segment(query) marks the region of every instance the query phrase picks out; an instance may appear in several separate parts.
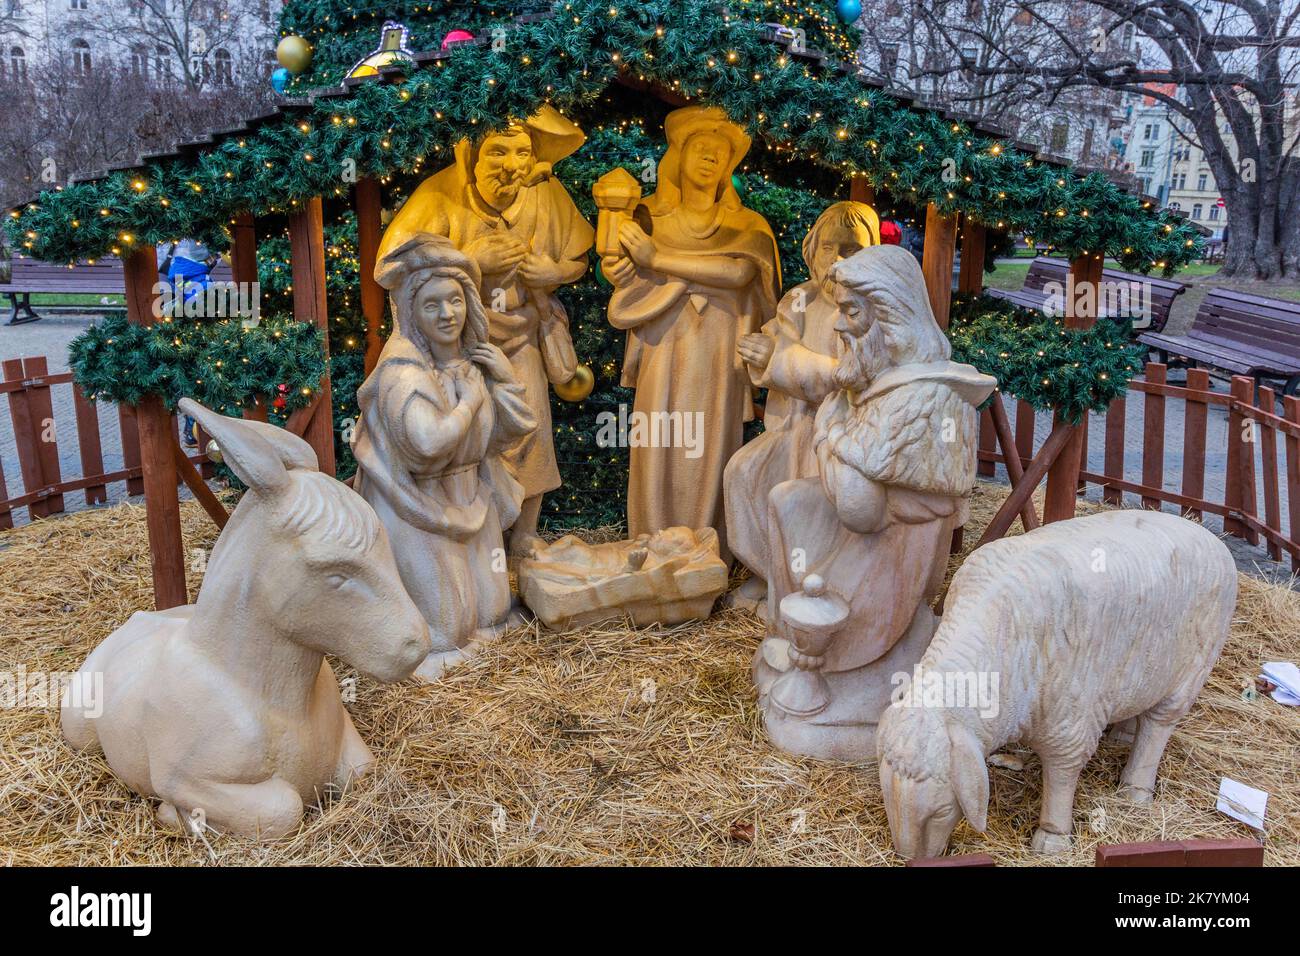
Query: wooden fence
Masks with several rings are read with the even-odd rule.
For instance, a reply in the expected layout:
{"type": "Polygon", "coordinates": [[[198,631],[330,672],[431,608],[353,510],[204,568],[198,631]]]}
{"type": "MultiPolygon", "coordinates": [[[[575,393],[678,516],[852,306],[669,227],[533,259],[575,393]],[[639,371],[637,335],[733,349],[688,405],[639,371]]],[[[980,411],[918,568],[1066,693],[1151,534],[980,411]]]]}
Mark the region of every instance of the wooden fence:
{"type": "MultiPolygon", "coordinates": [[[[1262,543],[1273,560],[1289,555],[1293,573],[1300,568],[1300,398],[1285,396],[1279,413],[1276,392],[1247,377],[1233,376],[1229,392],[1214,392],[1206,369],[1188,369],[1186,385],[1168,384],[1166,365],[1148,362],[1144,378],[1131,381],[1128,394],[1114,400],[1105,414],[1102,439],[1103,465],[1100,474],[1083,467],[1079,473],[1079,490],[1091,483],[1101,487],[1104,502],[1119,505],[1125,492],[1139,496],[1143,507],[1157,509],[1168,503],[1192,519],[1211,513],[1223,519],[1224,531],[1255,545],[1262,543]],[[1206,496],[1207,441],[1210,405],[1224,408],[1228,421],[1222,444],[1212,450],[1226,460],[1221,501],[1206,496]],[[1128,403],[1132,395],[1142,395],[1140,481],[1126,478],[1128,403]],[[1184,400],[1181,447],[1167,447],[1167,401],[1172,398],[1184,400]],[[1181,475],[1177,490],[1166,487],[1166,473],[1171,450],[1181,475]],[[1286,513],[1284,521],[1281,488],[1286,487],[1286,513]]],[[[1035,415],[1029,404],[999,395],[999,401],[981,414],[979,474],[991,477],[996,462],[1005,464],[1014,487],[1037,456],[1041,457],[1047,441],[1035,451],[1035,415]],[[1011,429],[1005,402],[1015,402],[1015,426],[1011,429]]],[[[1031,502],[1017,514],[1031,528],[1040,522],[1031,502]]],[[[1083,429],[1085,449],[1088,429],[1086,420],[1083,429]]]]}
{"type": "MultiPolygon", "coordinates": [[[[6,395],[24,492],[11,496],[0,460],[0,529],[13,528],[15,510],[25,507],[31,521],[65,511],[65,495],[82,492],[86,506],[107,502],[109,484],[124,482],[126,495],[143,494],[144,486],[138,426],[134,407],[126,406],[99,406],[89,401],[75,383],[71,372],[49,373],[46,357],[5,359],[1,364],[0,394],[6,395]],[[100,433],[100,411],[115,407],[119,422],[122,468],[106,471],[100,433]],[[80,476],[64,478],[58,443],[74,433],[80,461],[80,476]],[[69,421],[56,419],[54,389],[61,386],[71,389],[73,432],[68,431],[69,421]]],[[[171,431],[176,443],[175,455],[184,459],[198,484],[212,473],[212,466],[202,453],[190,458],[181,451],[178,428],[173,415],[171,431]]]]}

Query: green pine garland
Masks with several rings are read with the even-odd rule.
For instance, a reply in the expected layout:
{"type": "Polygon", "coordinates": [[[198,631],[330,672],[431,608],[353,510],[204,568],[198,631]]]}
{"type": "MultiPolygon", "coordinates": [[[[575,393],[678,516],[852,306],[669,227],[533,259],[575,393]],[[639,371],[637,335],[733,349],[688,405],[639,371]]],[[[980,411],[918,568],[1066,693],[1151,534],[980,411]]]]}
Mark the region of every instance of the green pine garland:
{"type": "MultiPolygon", "coordinates": [[[[914,111],[829,69],[819,72],[762,39],[754,21],[806,27],[810,45],[851,54],[858,40],[820,0],[733,0],[730,20],[703,0],[562,3],[551,20],[516,27],[508,18],[543,6],[506,1],[340,4],[335,0],[293,0],[283,13],[282,32],[304,34],[316,45],[311,70],[296,81],[300,91],[336,83],[351,65],[374,48],[384,19],[399,19],[411,28],[413,49],[435,49],[448,29],[466,28],[483,37],[508,24],[505,52],[477,46],[458,46],[448,60],[413,72],[403,85],[364,83],[345,98],[328,99],[184,162],[172,162],[47,194],[6,225],[21,248],[46,259],[69,260],[190,235],[224,249],[232,211],[246,208],[274,231],[295,203],[313,195],[325,196],[330,365],[339,475],[354,470],[346,437],[358,414],[355,393],[362,380],[365,340],[349,182],[339,176],[344,166],[382,177],[390,202],[449,161],[455,140],[552,101],[588,131],[588,143],[555,170],[585,216],[595,221],[590,183],[617,164],[636,174],[661,156],[663,103],[609,85],[620,66],[663,86],[691,92],[697,101],[719,104],[757,137],[739,179],[745,202],[768,220],[776,234],[787,288],[806,278],[799,247],[804,234],[829,201],[846,196],[845,173],[865,172],[904,219],[931,201],[990,225],[987,266],[1019,229],[1061,254],[1104,247],[1129,268],[1171,270],[1197,252],[1194,234],[1180,221],[1155,215],[1099,177],[1078,179],[924,111],[914,111]]],[[[87,392],[127,403],[153,392],[173,403],[183,393],[232,413],[253,394],[288,394],[277,418],[306,402],[324,367],[318,330],[293,322],[288,235],[262,233],[258,247],[263,325],[231,342],[229,329],[185,319],[147,331],[110,319],[75,343],[73,367],[87,392]]],[[[958,356],[999,377],[1005,389],[1042,408],[1057,404],[1071,417],[1103,405],[1129,381],[1127,329],[1100,322],[1094,333],[1075,333],[992,300],[954,307],[953,337],[958,356]]],[[[633,392],[617,386],[625,338],[607,324],[608,287],[596,275],[594,253],[587,277],[562,291],[578,354],[596,372],[596,390],[581,404],[553,401],[555,441],[564,487],[548,496],[543,521],[551,527],[615,525],[623,520],[627,451],[596,447],[597,415],[632,401],[633,392]]]]}
{"type": "Polygon", "coordinates": [[[1100,317],[1089,330],[1066,328],[1063,320],[1024,309],[1006,301],[985,296],[954,296],[948,333],[953,346],[953,360],[968,363],[998,379],[999,390],[1029,403],[1036,410],[1057,410],[1069,423],[1078,423],[1087,411],[1101,412],[1126,391],[1131,378],[1143,368],[1143,349],[1131,342],[1131,324],[1125,321],[1100,317]]]}
{"type": "Polygon", "coordinates": [[[171,318],[147,327],[130,324],[122,314],[107,317],[78,336],[70,345],[70,365],[76,380],[88,398],[135,406],[147,395],[160,395],[169,409],[186,395],[221,413],[237,415],[254,394],[277,394],[276,384],[284,383],[286,412],[309,404],[325,370],[321,331],[304,322],[264,317],[256,327],[244,327],[240,319],[171,318]]]}
{"type": "MultiPolygon", "coordinates": [[[[572,112],[595,100],[622,70],[721,108],[767,144],[844,174],[866,174],[876,186],[919,205],[932,200],[943,212],[962,212],[993,228],[1027,233],[1066,256],[1103,251],[1127,269],[1172,271],[1199,253],[1199,237],[1190,225],[1166,213],[1155,213],[1096,173],[1081,177],[1029,157],[930,111],[914,110],[830,67],[818,68],[768,41],[754,18],[766,16],[766,6],[734,0],[732,12],[704,0],[563,0],[549,19],[510,26],[498,51],[493,44],[456,46],[449,57],[412,72],[403,84],[363,83],[346,98],[319,100],[303,113],[276,118],[243,139],[231,139],[193,159],[156,163],[143,173],[115,173],[99,181],[45,193],[6,224],[17,247],[49,262],[95,257],[130,246],[190,236],[224,247],[229,216],[242,208],[262,216],[312,196],[346,194],[346,168],[384,177],[449,161],[452,144],[467,132],[492,128],[548,102],[572,112]]],[[[303,35],[318,45],[346,24],[320,24],[303,35]]],[[[346,56],[364,50],[361,36],[353,34],[346,56]]],[[[436,38],[425,35],[416,45],[432,47],[436,38]]]]}

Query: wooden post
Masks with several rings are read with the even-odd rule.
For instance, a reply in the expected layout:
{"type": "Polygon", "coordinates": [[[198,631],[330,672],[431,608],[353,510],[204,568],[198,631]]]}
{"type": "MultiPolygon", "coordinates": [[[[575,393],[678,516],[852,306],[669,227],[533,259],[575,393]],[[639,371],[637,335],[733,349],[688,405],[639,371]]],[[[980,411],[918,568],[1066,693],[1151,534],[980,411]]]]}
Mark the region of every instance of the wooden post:
{"type": "MultiPolygon", "coordinates": [[[[1076,426],[1071,429],[1071,435],[1048,473],[1044,515],[1044,523],[1071,518],[1075,513],[1079,474],[1085,453],[1083,430],[1076,426]]],[[[1103,267],[1103,256],[1081,255],[1071,262],[1070,271],[1073,287],[1072,294],[1067,295],[1065,325],[1069,328],[1087,329],[1095,323],[1097,298],[1103,267]],[[1080,295],[1090,287],[1092,294],[1080,295]]],[[[1059,412],[1054,414],[1054,428],[1064,423],[1059,412]]]]}
{"type": "Polygon", "coordinates": [[[256,237],[255,222],[251,213],[242,212],[237,214],[231,230],[232,234],[231,261],[233,280],[237,283],[254,283],[258,281],[258,270],[256,258],[256,237]]]}
{"type": "Polygon", "coordinates": [[[942,329],[947,330],[952,293],[952,272],[956,243],[957,215],[943,215],[932,202],[927,207],[922,266],[931,305],[936,320],[942,329]]]}
{"type": "MultiPolygon", "coordinates": [[[[1289,538],[1293,541],[1300,540],[1300,438],[1296,437],[1291,431],[1287,431],[1284,436],[1288,498],[1289,538]]],[[[1294,424],[1300,424],[1300,400],[1294,396],[1283,396],[1284,418],[1294,424]]],[[[1291,558],[1291,570],[1293,574],[1300,572],[1300,556],[1293,552],[1291,558]]],[[[4,491],[0,488],[0,498],[4,491]]]]}
{"type": "MultiPolygon", "coordinates": [[[[1185,401],[1182,495],[1194,499],[1204,499],[1208,403],[1201,396],[1209,395],[1210,381],[1208,369],[1188,369],[1186,379],[1186,386],[1189,392],[1185,401]]],[[[1203,517],[1201,509],[1188,509],[1186,514],[1194,520],[1199,520],[1203,517]]]]}
{"type": "Polygon", "coordinates": [[[874,206],[875,202],[875,190],[869,179],[864,176],[855,176],[850,179],[850,201],[860,202],[874,206]]]}
{"type": "MultiPolygon", "coordinates": [[[[1255,383],[1249,376],[1234,375],[1231,382],[1232,403],[1229,416],[1227,470],[1225,485],[1225,504],[1232,512],[1253,516],[1257,514],[1257,493],[1255,475],[1255,441],[1260,426],[1253,416],[1255,383]]],[[[1224,532],[1244,538],[1251,545],[1258,544],[1259,534],[1238,517],[1224,517],[1224,532]]]]}
{"type": "MultiPolygon", "coordinates": [[[[324,347],[327,360],[329,352],[328,336],[329,332],[326,296],[326,269],[324,252],[322,203],[320,197],[314,197],[298,205],[288,218],[290,235],[294,317],[298,320],[315,324],[325,333],[324,347]]],[[[303,436],[316,452],[321,472],[331,476],[335,475],[331,389],[328,373],[321,379],[319,401],[303,436]]]]}
{"type": "MultiPolygon", "coordinates": [[[[48,433],[48,428],[33,406],[31,392],[23,383],[28,374],[25,368],[25,359],[15,358],[3,361],[3,379],[15,387],[8,395],[15,446],[26,493],[34,493],[56,483],[58,478],[47,479],[44,470],[46,459],[42,451],[43,433],[48,433]]],[[[27,506],[31,521],[51,514],[51,496],[33,501],[27,506]]],[[[63,510],[60,496],[59,512],[63,510]]]]}
{"type": "Polygon", "coordinates": [[[374,277],[374,273],[381,236],[381,200],[379,184],[375,178],[367,176],[360,179],[355,186],[354,200],[356,213],[361,304],[366,321],[366,351],[364,368],[367,376],[376,365],[383,343],[379,333],[384,311],[385,293],[374,277]]]}
{"type": "Polygon", "coordinates": [[[983,290],[984,265],[987,235],[985,226],[967,219],[964,221],[962,230],[961,259],[958,283],[958,291],[966,295],[978,296],[983,290]]]}
{"type": "MultiPolygon", "coordinates": [[[[241,212],[236,215],[232,231],[231,263],[234,282],[252,288],[258,288],[252,284],[260,282],[256,254],[256,229],[254,217],[248,212],[241,212]]],[[[267,421],[266,396],[254,395],[252,397],[254,405],[244,408],[243,415],[244,419],[267,421]]]]}
{"type": "MultiPolygon", "coordinates": [[[[146,509],[146,514],[156,609],[160,610],[188,603],[176,473],[172,450],[176,440],[175,422],[158,395],[144,397],[135,409],[146,509]]],[[[133,249],[123,259],[128,321],[135,325],[152,325],[155,320],[153,313],[154,287],[158,280],[155,250],[150,246],[133,249]]]]}
{"type": "MultiPolygon", "coordinates": [[[[1143,424],[1142,485],[1157,492],[1163,488],[1165,443],[1165,395],[1147,392],[1144,396],[1143,424]]],[[[1148,362],[1145,367],[1144,375],[1147,382],[1160,387],[1166,384],[1167,367],[1163,364],[1148,362]]],[[[1159,497],[1142,496],[1142,507],[1152,510],[1160,510],[1162,502],[1159,497]]]]}
{"type": "MultiPolygon", "coordinates": [[[[74,382],[72,386],[78,436],[79,454],[83,477],[102,474],[104,470],[98,414],[96,406],[86,399],[79,385],[74,382]]],[[[107,489],[105,485],[91,485],[86,488],[84,494],[86,505],[103,504],[107,499],[107,489]]]]}

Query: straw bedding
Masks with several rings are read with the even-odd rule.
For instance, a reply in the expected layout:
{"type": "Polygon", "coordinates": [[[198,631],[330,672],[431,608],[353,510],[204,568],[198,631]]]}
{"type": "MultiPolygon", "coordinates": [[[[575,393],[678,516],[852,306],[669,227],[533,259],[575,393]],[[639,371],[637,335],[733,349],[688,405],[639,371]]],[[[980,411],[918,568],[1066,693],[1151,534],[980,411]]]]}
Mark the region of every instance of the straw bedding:
{"type": "MultiPolygon", "coordinates": [[[[117,783],[100,756],[75,754],[61,743],[55,709],[0,709],[0,864],[895,864],[874,766],[850,766],[789,757],[768,745],[747,676],[762,625],[740,611],[722,611],[703,623],[668,629],[633,629],[616,624],[557,634],[531,627],[512,631],[492,650],[433,685],[382,686],[361,678],[349,711],[379,760],[377,769],[350,794],[309,811],[298,835],[264,847],[212,834],[197,838],[162,833],[153,823],[152,806],[117,783]]],[[[1265,660],[1300,660],[1300,594],[1244,575],[1232,638],[1192,714],[1182,722],[1165,755],[1156,803],[1137,808],[1114,796],[1125,750],[1105,742],[1080,781],[1073,852],[1049,862],[1090,865],[1098,842],[1251,835],[1249,829],[1214,810],[1219,778],[1226,775],[1269,791],[1267,862],[1300,865],[1300,711],[1241,693],[1265,660]]],[[[124,504],[38,522],[0,535],[0,671],[74,670],[95,644],[151,599],[143,508],[124,504]]],[[[989,852],[1001,866],[1044,862],[1026,852],[1041,800],[1039,765],[1031,753],[1010,749],[1024,769],[991,768],[992,794],[987,835],[959,825],[952,852],[989,852]]],[[[216,531],[196,504],[183,507],[187,548],[207,548],[216,531]]],[[[967,546],[991,516],[1006,488],[979,486],[967,546]]]]}

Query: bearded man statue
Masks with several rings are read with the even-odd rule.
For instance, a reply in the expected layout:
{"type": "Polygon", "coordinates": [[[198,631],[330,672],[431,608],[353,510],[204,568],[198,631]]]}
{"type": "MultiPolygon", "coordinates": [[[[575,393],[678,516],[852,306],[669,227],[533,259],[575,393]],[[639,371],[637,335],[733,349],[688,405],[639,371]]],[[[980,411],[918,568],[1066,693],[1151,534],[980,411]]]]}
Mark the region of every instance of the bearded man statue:
{"type": "Polygon", "coordinates": [[[525,556],[539,541],[536,531],[544,494],[561,486],[554,448],[548,384],[563,385],[573,380],[579,368],[569,332],[567,312],[555,293],[559,286],[577,281],[587,270],[586,252],[594,243],[594,229],[584,220],[562,184],[550,175],[553,165],[577,150],[585,140],[582,130],[550,106],[543,106],[533,117],[473,141],[464,139],[455,146],[455,162],[424,181],[395,215],[380,244],[379,261],[416,234],[428,233],[446,237],[475,262],[481,275],[479,292],[488,316],[491,341],[507,355],[538,427],[505,450],[506,461],[524,490],[525,497],[508,539],[511,553],[525,556]]]}
{"type": "Polygon", "coordinates": [[[895,674],[912,672],[938,624],[929,607],[943,582],[952,531],[964,522],[975,477],[979,405],[992,393],[997,381],[967,365],[952,362],[949,342],[934,320],[920,266],[907,250],[889,245],[868,247],[831,268],[841,350],[833,378],[836,388],[822,403],[816,415],[813,441],[819,474],[780,483],[768,495],[771,566],[767,609],[768,635],[755,655],[753,671],[767,730],[778,746],[790,752],[832,759],[860,760],[873,758],[875,725],[890,700],[895,674]]]}

